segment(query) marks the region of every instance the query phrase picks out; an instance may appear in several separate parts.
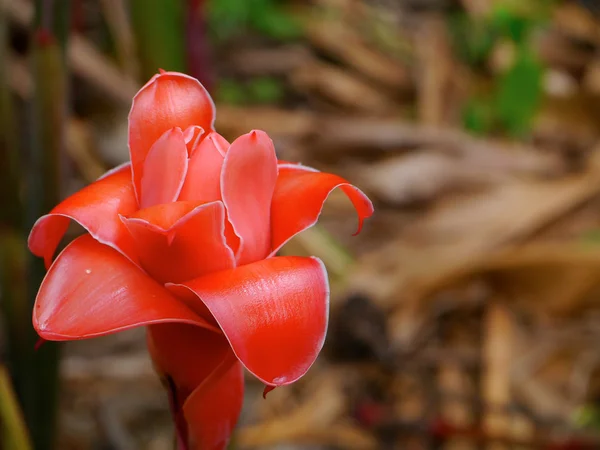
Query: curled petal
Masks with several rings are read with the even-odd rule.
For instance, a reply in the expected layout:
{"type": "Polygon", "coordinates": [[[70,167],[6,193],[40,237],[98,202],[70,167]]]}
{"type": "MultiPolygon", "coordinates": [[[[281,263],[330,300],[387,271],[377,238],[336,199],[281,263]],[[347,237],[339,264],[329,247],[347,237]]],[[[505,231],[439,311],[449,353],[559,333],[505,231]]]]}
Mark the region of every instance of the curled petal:
{"type": "Polygon", "coordinates": [[[300,232],[314,225],[317,221],[326,199],[333,190],[340,187],[350,200],[356,209],[359,219],[357,234],[361,231],[364,220],[373,214],[373,205],[366,195],[360,190],[339,176],[322,172],[300,165],[287,164],[279,166],[279,173],[271,207],[272,245],[271,255],[275,254],[287,241],[300,232]]]}
{"type": "Polygon", "coordinates": [[[221,192],[228,216],[236,235],[240,238],[240,242],[236,257],[239,266],[265,258],[270,250],[270,209],[277,176],[277,161],[272,141],[263,131],[252,131],[251,133],[241,136],[232,143],[226,154],[221,175],[221,192]]]}
{"type": "Polygon", "coordinates": [[[214,124],[215,114],[214,104],[208,93],[198,80],[184,74],[173,72],[164,72],[153,77],[135,96],[129,116],[129,147],[133,170],[135,192],[139,195],[143,170],[143,163],[152,145],[164,132],[174,127],[178,127],[184,130],[191,126],[197,125],[205,130],[211,130],[214,124]]]}
{"type": "Polygon", "coordinates": [[[68,227],[70,219],[74,220],[81,225],[97,240],[116,249],[133,261],[137,260],[130,235],[120,220],[118,214],[131,215],[137,208],[137,203],[131,181],[131,165],[125,165],[109,173],[66,199],[57,206],[48,214],[38,219],[31,231],[28,241],[29,248],[35,256],[43,257],[47,268],[49,268],[54,254],[68,227]]]}
{"type": "Polygon", "coordinates": [[[33,324],[40,337],[49,340],[70,340],[87,338],[109,334],[138,326],[174,322],[189,324],[214,330],[213,326],[192,311],[130,261],[113,249],[94,240],[91,236],[86,234],[74,240],[58,257],[43,280],[37,296],[33,312],[33,324]]]}
{"type": "Polygon", "coordinates": [[[139,256],[141,265],[152,277],[161,282],[178,282],[195,278],[205,273],[234,267],[235,261],[232,250],[227,246],[224,235],[225,211],[221,201],[194,205],[192,202],[179,202],[166,204],[138,212],[136,216],[122,219],[132,236],[139,256]],[[171,223],[178,213],[183,214],[171,223]],[[156,217],[152,217],[157,210],[156,217]]]}
{"type": "Polygon", "coordinates": [[[308,370],[321,350],[325,337],[328,319],[329,290],[326,271],[321,261],[315,258],[287,257],[275,257],[232,269],[211,274],[180,284],[167,284],[168,288],[177,296],[185,299],[189,306],[200,301],[206,306],[221,328],[236,355],[248,370],[266,384],[279,386],[294,382],[308,370]]]}
{"type": "Polygon", "coordinates": [[[220,176],[224,160],[224,154],[222,140],[226,142],[225,151],[229,145],[226,141],[215,132],[211,132],[208,136],[203,139],[194,149],[189,161],[187,176],[178,200],[189,201],[202,201],[207,202],[221,200],[220,176]]]}
{"type": "Polygon", "coordinates": [[[189,397],[183,407],[184,416],[189,426],[190,439],[195,450],[224,450],[227,446],[229,440],[241,412],[243,400],[244,388],[243,368],[231,351],[228,356],[221,364],[189,397]]]}
{"type": "Polygon", "coordinates": [[[159,204],[174,202],[178,197],[184,183],[188,167],[188,155],[183,133],[180,128],[174,128],[167,131],[152,145],[144,162],[144,170],[141,180],[140,207],[145,208],[159,204]]]}

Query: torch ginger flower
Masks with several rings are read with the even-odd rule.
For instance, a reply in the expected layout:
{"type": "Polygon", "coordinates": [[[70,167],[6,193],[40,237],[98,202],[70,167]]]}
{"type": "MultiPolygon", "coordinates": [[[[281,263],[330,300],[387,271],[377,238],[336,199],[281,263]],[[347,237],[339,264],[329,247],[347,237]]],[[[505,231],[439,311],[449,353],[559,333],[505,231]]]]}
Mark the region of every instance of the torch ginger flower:
{"type": "Polygon", "coordinates": [[[265,391],[295,382],[306,373],[323,347],[328,321],[329,288],[325,268],[318,258],[275,256],[277,251],[296,234],[314,225],[330,192],[339,186],[353,203],[359,215],[359,232],[363,219],[373,214],[372,204],[364,194],[342,178],[300,165],[277,161],[273,143],[263,131],[253,131],[230,143],[214,131],[215,107],[207,91],[196,79],[175,72],[160,72],[135,95],[129,117],[129,146],[131,162],[115,169],[68,198],[36,222],[29,237],[29,250],[45,260],[48,272],[40,287],[33,313],[33,325],[42,339],[60,341],[90,338],[146,325],[149,349],[154,365],[168,387],[181,448],[223,449],[242,409],[244,367],[266,385],[265,391]],[[88,231],[70,243],[53,262],[54,254],[72,219],[88,231]]]}

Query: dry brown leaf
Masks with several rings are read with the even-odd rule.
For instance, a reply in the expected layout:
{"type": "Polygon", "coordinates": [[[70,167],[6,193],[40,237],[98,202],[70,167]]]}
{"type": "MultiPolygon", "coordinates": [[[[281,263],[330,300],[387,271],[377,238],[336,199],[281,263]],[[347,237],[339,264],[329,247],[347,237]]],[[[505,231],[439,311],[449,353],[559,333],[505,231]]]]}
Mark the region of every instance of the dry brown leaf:
{"type": "Polygon", "coordinates": [[[316,62],[312,64],[300,66],[290,74],[290,83],[299,91],[309,95],[318,95],[339,106],[354,111],[358,111],[375,115],[380,115],[392,112],[396,109],[396,105],[383,93],[376,88],[345,70],[330,64],[316,62]]]}
{"type": "Polygon", "coordinates": [[[410,75],[405,67],[383,55],[374,51],[372,47],[367,45],[352,27],[339,20],[326,20],[318,18],[313,15],[305,21],[305,29],[308,40],[316,47],[328,53],[356,70],[372,80],[385,86],[396,89],[406,89],[411,87],[412,82],[410,75]]]}

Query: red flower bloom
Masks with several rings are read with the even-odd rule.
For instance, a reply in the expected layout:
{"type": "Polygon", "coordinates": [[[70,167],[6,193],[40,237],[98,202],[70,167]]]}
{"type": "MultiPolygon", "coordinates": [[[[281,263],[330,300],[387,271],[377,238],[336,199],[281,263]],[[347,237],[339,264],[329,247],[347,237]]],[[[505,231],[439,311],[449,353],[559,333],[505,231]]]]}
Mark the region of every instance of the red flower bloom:
{"type": "Polygon", "coordinates": [[[43,339],[60,341],[89,338],[147,325],[149,350],[156,367],[170,387],[179,436],[195,448],[223,449],[237,420],[243,397],[242,365],[270,388],[292,383],[306,373],[322,348],[327,328],[329,290],[325,268],[317,258],[274,256],[281,246],[299,232],[315,224],[329,192],[340,186],[358,210],[359,224],[374,211],[370,200],[360,191],[340,177],[295,164],[277,162],[272,142],[264,132],[254,131],[235,140],[231,145],[213,130],[215,111],[211,98],[198,81],[183,74],[167,72],[154,76],[135,96],[129,118],[129,143],[131,163],[117,168],[70,197],[37,221],[28,240],[31,251],[44,259],[49,270],[39,290],[33,313],[33,325],[43,339]],[[71,242],[52,264],[53,255],[71,220],[75,220],[89,232],[71,242]]]}

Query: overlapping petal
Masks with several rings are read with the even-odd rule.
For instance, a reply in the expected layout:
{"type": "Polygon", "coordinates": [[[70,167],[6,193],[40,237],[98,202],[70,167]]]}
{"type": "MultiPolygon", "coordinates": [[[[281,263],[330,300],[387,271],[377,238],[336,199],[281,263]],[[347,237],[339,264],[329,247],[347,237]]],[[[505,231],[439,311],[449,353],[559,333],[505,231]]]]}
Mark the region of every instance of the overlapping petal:
{"type": "Polygon", "coordinates": [[[227,209],[228,217],[236,234],[240,239],[239,247],[236,255],[237,261],[240,265],[260,260],[268,255],[271,245],[271,226],[269,218],[272,198],[277,178],[277,161],[272,141],[263,131],[252,131],[251,133],[241,136],[232,143],[226,154],[221,175],[221,192],[224,203],[227,209]]]}
{"type": "Polygon", "coordinates": [[[47,268],[49,267],[57,247],[64,235],[71,219],[79,223],[97,240],[118,250],[132,260],[136,260],[132,241],[127,230],[119,218],[119,214],[128,215],[134,213],[137,209],[137,203],[131,182],[131,165],[124,165],[108,174],[64,200],[47,215],[41,217],[35,224],[31,231],[28,242],[31,252],[37,256],[43,257],[47,268]]]}
{"type": "Polygon", "coordinates": [[[215,132],[211,132],[195,147],[189,161],[188,172],[178,200],[191,201],[201,201],[208,202],[217,200],[221,200],[221,193],[220,180],[225,154],[229,146],[228,142],[215,132]]]}
{"type": "Polygon", "coordinates": [[[188,169],[188,154],[183,132],[179,127],[168,130],[152,145],[144,162],[143,174],[141,178],[140,207],[145,208],[159,204],[174,202],[178,198],[185,180],[188,169]]]}
{"type": "Polygon", "coordinates": [[[235,267],[235,258],[232,250],[227,246],[224,233],[225,211],[221,201],[207,203],[179,202],[160,205],[140,211],[133,216],[121,218],[134,240],[141,265],[153,278],[161,282],[178,282],[188,280],[210,272],[231,268],[235,267]]]}
{"type": "Polygon", "coordinates": [[[284,385],[294,382],[306,372],[315,360],[324,342],[328,319],[329,290],[326,271],[321,261],[315,258],[287,257],[275,257],[232,269],[214,273],[183,283],[166,285],[174,294],[185,299],[189,305],[201,302],[209,309],[229,341],[236,355],[249,371],[265,383],[271,385],[284,385]]]}
{"type": "Polygon", "coordinates": [[[228,358],[189,396],[183,407],[184,415],[189,426],[190,437],[194,450],[224,450],[227,446],[229,440],[241,412],[243,401],[244,387],[243,368],[231,351],[228,358]]]}
{"type": "Polygon", "coordinates": [[[188,128],[184,130],[184,137],[188,152],[189,157],[193,151],[205,136],[206,134],[205,130],[201,127],[197,125],[193,125],[188,127],[188,128]]]}
{"type": "Polygon", "coordinates": [[[102,244],[87,234],[76,239],[66,247],[53,264],[43,281],[37,296],[33,312],[33,324],[40,337],[49,340],[67,340],[80,339],[103,335],[139,326],[173,322],[189,324],[214,330],[214,327],[196,314],[171,294],[161,285],[146,275],[142,270],[111,247],[102,244]]]}
{"type": "Polygon", "coordinates": [[[215,117],[215,110],[213,102],[208,93],[198,80],[184,74],[172,72],[164,72],[153,77],[135,96],[129,116],[129,147],[133,171],[135,192],[139,195],[144,161],[151,147],[164,132],[175,127],[179,127],[184,130],[191,126],[198,126],[207,131],[212,129],[215,117]]]}
{"type": "Polygon", "coordinates": [[[358,228],[356,235],[360,232],[364,220],[373,214],[373,205],[364,193],[339,176],[327,173],[320,172],[305,166],[281,163],[271,207],[271,221],[272,255],[276,253],[287,241],[300,232],[312,226],[316,223],[321,212],[325,201],[331,192],[338,187],[346,194],[356,209],[358,216],[358,228]]]}
{"type": "Polygon", "coordinates": [[[158,324],[149,327],[147,338],[149,351],[157,371],[164,377],[172,378],[177,390],[180,407],[187,398],[223,361],[231,351],[227,341],[222,333],[190,325],[174,324],[158,324]]]}

